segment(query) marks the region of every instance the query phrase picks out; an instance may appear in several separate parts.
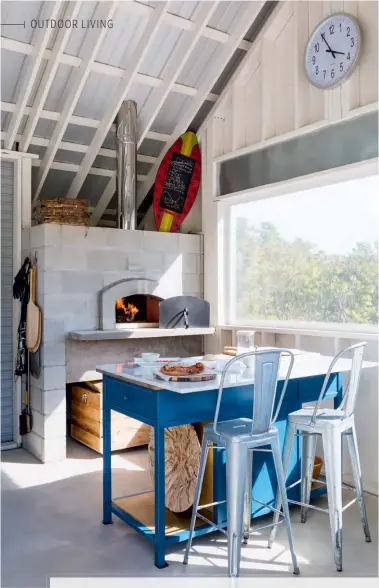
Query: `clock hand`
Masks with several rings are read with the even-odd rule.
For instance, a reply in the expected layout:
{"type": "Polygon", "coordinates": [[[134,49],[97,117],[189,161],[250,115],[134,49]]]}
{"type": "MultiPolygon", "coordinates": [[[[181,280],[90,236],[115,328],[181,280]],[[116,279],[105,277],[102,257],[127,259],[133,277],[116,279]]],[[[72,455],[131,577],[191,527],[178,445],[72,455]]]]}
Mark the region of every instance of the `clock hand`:
{"type": "Polygon", "coordinates": [[[337,50],[332,51],[331,49],[327,49],[326,52],[329,53],[338,54],[345,55],[345,53],[343,52],[335,51],[337,50]]]}
{"type": "Polygon", "coordinates": [[[333,57],[334,58],[335,58],[335,54],[326,40],[324,34],[321,34],[321,36],[323,40],[328,47],[330,52],[332,53],[333,57]]]}

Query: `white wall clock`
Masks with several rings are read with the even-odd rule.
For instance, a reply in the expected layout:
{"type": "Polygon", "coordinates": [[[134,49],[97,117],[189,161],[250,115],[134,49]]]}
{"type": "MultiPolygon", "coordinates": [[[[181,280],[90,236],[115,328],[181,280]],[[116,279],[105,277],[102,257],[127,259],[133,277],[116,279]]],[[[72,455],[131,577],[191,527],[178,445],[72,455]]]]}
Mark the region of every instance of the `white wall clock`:
{"type": "Polygon", "coordinates": [[[359,25],[356,19],[350,15],[342,13],[337,13],[327,18],[319,24],[313,32],[308,42],[305,54],[305,68],[309,81],[317,87],[326,89],[341,83],[351,74],[357,62],[360,53],[361,43],[361,34],[359,25]]]}

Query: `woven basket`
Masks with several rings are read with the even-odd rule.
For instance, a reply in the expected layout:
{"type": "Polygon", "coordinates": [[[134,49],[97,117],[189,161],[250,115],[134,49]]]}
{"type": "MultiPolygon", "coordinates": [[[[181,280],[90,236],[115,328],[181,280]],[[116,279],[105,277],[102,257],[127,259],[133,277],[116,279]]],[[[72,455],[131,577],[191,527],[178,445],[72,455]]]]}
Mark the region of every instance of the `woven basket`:
{"type": "Polygon", "coordinates": [[[60,198],[43,200],[37,202],[37,203],[33,209],[32,219],[34,224],[39,224],[48,223],[74,225],[89,226],[90,216],[90,209],[89,201],[84,199],[60,198]]]}

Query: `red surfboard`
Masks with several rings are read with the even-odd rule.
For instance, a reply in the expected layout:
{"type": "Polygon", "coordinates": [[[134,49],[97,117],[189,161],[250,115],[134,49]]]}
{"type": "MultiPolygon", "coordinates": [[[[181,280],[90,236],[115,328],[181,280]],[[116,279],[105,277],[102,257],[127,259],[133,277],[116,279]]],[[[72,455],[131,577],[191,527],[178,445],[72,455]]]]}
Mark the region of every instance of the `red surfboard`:
{"type": "Polygon", "coordinates": [[[194,204],[200,186],[201,172],[201,157],[199,144],[195,133],[188,131],[178,138],[165,155],[158,170],[154,186],[153,208],[156,227],[159,231],[168,232],[175,232],[186,217],[194,204]]]}

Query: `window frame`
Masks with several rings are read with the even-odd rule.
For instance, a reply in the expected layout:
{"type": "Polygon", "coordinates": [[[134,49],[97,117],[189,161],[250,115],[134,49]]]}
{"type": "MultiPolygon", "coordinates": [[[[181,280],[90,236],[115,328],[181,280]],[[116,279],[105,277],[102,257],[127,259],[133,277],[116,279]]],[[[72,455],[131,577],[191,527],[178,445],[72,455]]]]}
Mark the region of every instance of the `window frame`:
{"type": "Polygon", "coordinates": [[[218,206],[218,224],[224,229],[219,234],[219,265],[224,266],[221,278],[222,286],[219,296],[220,322],[219,327],[227,329],[240,328],[252,328],[259,331],[331,336],[335,337],[340,336],[344,337],[376,339],[379,332],[378,325],[346,323],[310,322],[294,320],[265,320],[261,319],[239,322],[231,319],[230,311],[233,294],[232,265],[230,241],[231,237],[231,206],[237,204],[292,194],[296,192],[375,175],[378,176],[378,189],[379,187],[379,174],[378,159],[374,159],[324,171],[306,176],[248,190],[216,198],[218,206]]]}

